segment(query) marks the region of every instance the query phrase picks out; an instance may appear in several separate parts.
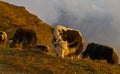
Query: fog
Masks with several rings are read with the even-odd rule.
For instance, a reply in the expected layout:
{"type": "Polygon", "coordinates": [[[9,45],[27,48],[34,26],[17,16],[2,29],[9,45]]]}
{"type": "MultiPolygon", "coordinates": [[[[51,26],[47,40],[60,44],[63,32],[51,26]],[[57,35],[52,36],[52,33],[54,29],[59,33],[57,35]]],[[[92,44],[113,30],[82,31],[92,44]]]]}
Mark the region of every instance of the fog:
{"type": "Polygon", "coordinates": [[[65,26],[68,27],[80,30],[82,32],[83,36],[86,40],[90,42],[92,41],[105,45],[111,46],[117,48],[117,50],[119,53],[120,55],[120,28],[120,0],[18,0],[2,0],[13,4],[21,6],[25,6],[27,10],[36,15],[41,19],[47,23],[51,25],[58,25],[60,24],[65,26]]]}

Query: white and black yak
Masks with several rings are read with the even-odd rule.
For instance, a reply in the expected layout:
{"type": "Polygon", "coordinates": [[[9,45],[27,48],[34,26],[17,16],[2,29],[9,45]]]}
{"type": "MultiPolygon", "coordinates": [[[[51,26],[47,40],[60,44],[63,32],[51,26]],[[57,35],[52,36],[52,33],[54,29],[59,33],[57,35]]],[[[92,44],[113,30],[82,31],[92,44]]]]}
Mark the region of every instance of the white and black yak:
{"type": "Polygon", "coordinates": [[[0,45],[5,45],[6,47],[8,39],[7,36],[6,32],[2,31],[0,31],[0,45]]]}
{"type": "Polygon", "coordinates": [[[82,51],[84,46],[83,47],[84,43],[81,32],[80,31],[69,28],[67,28],[63,26],[59,26],[61,25],[57,26],[54,28],[53,36],[52,47],[52,48],[56,53],[58,57],[63,58],[66,56],[71,56],[75,55],[75,56],[79,57],[82,51]]]}

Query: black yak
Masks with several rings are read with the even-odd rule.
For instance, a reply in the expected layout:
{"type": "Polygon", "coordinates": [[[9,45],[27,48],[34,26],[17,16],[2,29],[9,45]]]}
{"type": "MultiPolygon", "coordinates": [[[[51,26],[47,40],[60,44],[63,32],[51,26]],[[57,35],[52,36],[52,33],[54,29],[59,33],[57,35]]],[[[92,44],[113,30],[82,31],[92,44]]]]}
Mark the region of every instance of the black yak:
{"type": "Polygon", "coordinates": [[[17,30],[12,38],[13,39],[10,39],[9,43],[10,42],[9,46],[12,48],[14,47],[27,48],[34,48],[36,46],[37,38],[35,31],[34,31],[31,29],[24,29],[21,28],[17,29],[17,30]]]}
{"type": "Polygon", "coordinates": [[[119,63],[119,59],[115,48],[110,47],[98,44],[94,43],[89,43],[86,49],[82,54],[82,58],[84,58],[88,57],[93,60],[106,60],[108,63],[113,64],[118,64],[119,63]]]}

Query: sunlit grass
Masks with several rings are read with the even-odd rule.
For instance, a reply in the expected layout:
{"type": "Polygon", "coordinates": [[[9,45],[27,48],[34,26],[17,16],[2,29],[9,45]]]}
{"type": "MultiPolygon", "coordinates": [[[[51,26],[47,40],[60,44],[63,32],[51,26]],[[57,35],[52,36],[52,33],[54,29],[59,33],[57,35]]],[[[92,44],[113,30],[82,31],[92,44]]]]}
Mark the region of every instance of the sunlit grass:
{"type": "MultiPolygon", "coordinates": [[[[99,61],[97,60],[95,61],[87,59],[83,60],[78,59],[72,60],[65,59],[63,60],[56,57],[53,53],[45,54],[35,50],[27,49],[20,50],[7,47],[0,47],[0,64],[8,65],[9,67],[10,68],[15,70],[23,74],[120,74],[120,66],[118,65],[113,66],[108,64],[104,61],[99,61]]],[[[49,46],[50,48],[52,39],[52,33],[53,27],[47,24],[40,20],[37,16],[33,15],[27,11],[26,10],[24,7],[20,7],[5,3],[0,1],[0,30],[5,31],[7,34],[9,39],[13,36],[16,30],[21,27],[24,28],[30,28],[34,30],[36,32],[38,40],[37,39],[37,44],[44,44],[49,46]]]]}
{"type": "Polygon", "coordinates": [[[107,73],[118,74],[120,73],[119,69],[120,71],[120,66],[116,65],[114,66],[106,63],[106,61],[97,61],[99,60],[93,61],[88,59],[82,60],[68,60],[66,59],[62,60],[58,58],[57,57],[50,54],[44,54],[40,52],[37,52],[33,50],[20,50],[8,48],[1,48],[0,51],[0,63],[2,63],[7,64],[12,66],[10,67],[17,69],[15,70],[21,71],[25,73],[27,72],[32,73],[56,73],[54,74],[59,73],[70,73],[74,74],[75,73],[79,74],[82,73],[82,74],[91,73],[99,74],[104,73],[109,74],[107,73]]]}

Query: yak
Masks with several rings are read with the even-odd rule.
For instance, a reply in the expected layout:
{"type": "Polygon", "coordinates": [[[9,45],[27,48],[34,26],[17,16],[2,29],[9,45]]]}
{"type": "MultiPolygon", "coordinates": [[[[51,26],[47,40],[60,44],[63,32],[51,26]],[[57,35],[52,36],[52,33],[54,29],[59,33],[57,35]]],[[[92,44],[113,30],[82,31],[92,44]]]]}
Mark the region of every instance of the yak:
{"type": "Polygon", "coordinates": [[[8,40],[6,32],[2,31],[0,31],[0,44],[3,45],[7,45],[7,40],[8,40]]]}
{"type": "Polygon", "coordinates": [[[31,29],[26,29],[21,28],[17,29],[17,30],[14,35],[9,41],[10,44],[8,45],[12,48],[14,47],[27,48],[34,48],[36,45],[37,41],[37,37],[35,31],[31,29]]]}
{"type": "Polygon", "coordinates": [[[84,45],[83,41],[84,43],[81,32],[77,30],[69,28],[64,27],[64,26],[59,25],[57,26],[56,26],[53,33],[52,48],[56,53],[58,57],[64,58],[66,56],[70,56],[70,57],[74,55],[78,57],[79,57],[83,49],[83,43],[84,45]]]}
{"type": "Polygon", "coordinates": [[[118,64],[119,63],[119,59],[115,48],[114,48],[107,46],[95,43],[91,42],[93,43],[90,43],[88,44],[86,49],[85,50],[82,54],[82,58],[84,58],[88,57],[93,60],[105,60],[110,64],[118,64]]]}

